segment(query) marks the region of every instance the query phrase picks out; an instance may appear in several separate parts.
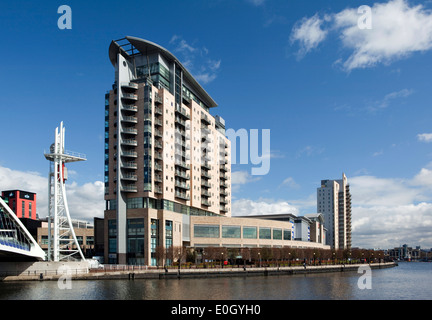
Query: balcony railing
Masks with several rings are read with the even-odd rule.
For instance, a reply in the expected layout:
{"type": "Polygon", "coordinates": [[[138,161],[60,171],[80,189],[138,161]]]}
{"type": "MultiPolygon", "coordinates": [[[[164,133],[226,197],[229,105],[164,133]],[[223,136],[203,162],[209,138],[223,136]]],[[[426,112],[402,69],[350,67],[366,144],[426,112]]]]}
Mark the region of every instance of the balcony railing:
{"type": "Polygon", "coordinates": [[[136,180],[138,179],[136,174],[123,174],[121,177],[122,180],[134,181],[138,181],[136,180]]]}
{"type": "Polygon", "coordinates": [[[138,123],[138,118],[133,116],[125,116],[121,119],[123,122],[138,123]]]}
{"type": "Polygon", "coordinates": [[[179,170],[175,170],[175,175],[181,178],[188,180],[190,179],[190,175],[187,173],[179,170]]]}
{"type": "Polygon", "coordinates": [[[190,169],[190,164],[187,164],[186,162],[176,159],[175,161],[175,165],[179,166],[188,170],[190,169]]]}
{"type": "Polygon", "coordinates": [[[130,127],[123,127],[122,129],[122,133],[137,135],[138,131],[137,129],[130,127]]]}
{"type": "Polygon", "coordinates": [[[138,107],[134,105],[130,105],[124,104],[122,106],[122,110],[129,111],[137,112],[138,111],[138,107]]]}
{"type": "Polygon", "coordinates": [[[124,99],[133,100],[137,101],[138,99],[138,95],[130,93],[122,93],[121,98],[124,99]]]}
{"type": "Polygon", "coordinates": [[[130,157],[137,158],[138,154],[136,151],[132,151],[128,150],[126,151],[121,151],[121,156],[128,157],[130,157]]]}
{"type": "Polygon", "coordinates": [[[186,190],[190,190],[190,188],[189,184],[182,182],[176,180],[175,183],[175,187],[176,187],[186,190]]]}
{"type": "Polygon", "coordinates": [[[209,179],[211,178],[211,175],[207,172],[204,170],[201,171],[201,176],[209,179]]]}
{"type": "Polygon", "coordinates": [[[133,139],[125,139],[121,141],[122,146],[123,145],[132,146],[137,146],[137,140],[133,139]]]}
{"type": "Polygon", "coordinates": [[[137,83],[129,82],[122,82],[121,85],[122,88],[136,89],[134,90],[138,89],[138,85],[137,83]]]}
{"type": "Polygon", "coordinates": [[[137,163],[132,161],[128,161],[130,162],[125,162],[121,164],[121,167],[128,169],[137,169],[137,163]]]}
{"type": "Polygon", "coordinates": [[[175,108],[175,112],[183,116],[184,118],[189,119],[190,119],[190,117],[187,113],[185,109],[179,106],[176,106],[175,108]]]}
{"type": "Polygon", "coordinates": [[[184,192],[175,191],[175,197],[185,200],[190,200],[190,196],[188,195],[184,192]]]}
{"type": "Polygon", "coordinates": [[[137,186],[133,185],[126,185],[121,187],[121,191],[128,192],[136,192],[138,191],[137,186]]]}
{"type": "Polygon", "coordinates": [[[163,100],[161,96],[157,93],[155,93],[155,97],[154,100],[155,104],[163,104],[163,100]]]}

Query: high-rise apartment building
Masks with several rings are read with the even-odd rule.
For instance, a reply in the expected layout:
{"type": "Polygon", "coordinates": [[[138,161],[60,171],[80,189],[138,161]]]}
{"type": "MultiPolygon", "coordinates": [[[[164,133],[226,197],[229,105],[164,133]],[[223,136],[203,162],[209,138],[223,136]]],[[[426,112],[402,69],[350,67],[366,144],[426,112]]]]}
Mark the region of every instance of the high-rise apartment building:
{"type": "Polygon", "coordinates": [[[351,248],[351,195],[347,178],[344,173],[341,180],[321,180],[321,188],[317,188],[317,212],[322,213],[324,217],[324,221],[327,231],[326,238],[328,243],[332,248],[339,249],[347,249],[351,248]]]}
{"type": "Polygon", "coordinates": [[[231,216],[230,142],[225,135],[225,124],[222,118],[211,115],[210,110],[217,107],[216,103],[172,53],[154,43],[133,37],[112,41],[109,50],[109,57],[115,69],[115,79],[112,90],[106,93],[105,102],[105,262],[155,265],[156,248],[187,245],[190,239],[188,216],[231,216]]]}

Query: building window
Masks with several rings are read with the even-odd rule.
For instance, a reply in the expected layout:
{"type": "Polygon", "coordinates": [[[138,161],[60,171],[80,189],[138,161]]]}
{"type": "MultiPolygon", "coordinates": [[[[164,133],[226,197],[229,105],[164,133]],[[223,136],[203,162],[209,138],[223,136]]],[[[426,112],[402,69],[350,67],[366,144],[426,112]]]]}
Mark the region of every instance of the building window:
{"type": "Polygon", "coordinates": [[[241,227],[239,226],[222,226],[222,238],[241,238],[241,227]]]}
{"type": "Polygon", "coordinates": [[[152,266],[156,266],[157,265],[156,252],[156,248],[159,244],[159,239],[158,224],[158,220],[156,219],[151,219],[151,245],[150,249],[151,253],[151,264],[152,266]]]}
{"type": "Polygon", "coordinates": [[[276,240],[282,240],[282,229],[274,228],[273,231],[273,239],[276,240]]]}
{"type": "Polygon", "coordinates": [[[257,239],[257,227],[245,227],[247,226],[243,227],[243,238],[248,239],[257,239]]]}
{"type": "Polygon", "coordinates": [[[94,236],[87,236],[86,239],[86,245],[89,245],[90,246],[94,245],[94,236]]]}
{"type": "MultiPolygon", "coordinates": [[[[108,220],[108,236],[109,240],[108,247],[108,252],[111,253],[117,253],[117,221],[115,220],[108,220]]],[[[112,263],[116,263],[115,261],[113,262],[109,262],[112,263]]]]}
{"type": "Polygon", "coordinates": [[[271,239],[271,228],[260,227],[259,230],[259,238],[262,239],[271,239]]]}
{"type": "Polygon", "coordinates": [[[127,201],[127,209],[143,208],[143,198],[139,197],[141,198],[128,198],[127,201]]]}
{"type": "Polygon", "coordinates": [[[287,229],[284,229],[283,232],[283,240],[291,240],[291,231],[287,229]]]}
{"type": "Polygon", "coordinates": [[[220,230],[219,225],[194,225],[194,237],[214,238],[219,238],[220,236],[220,230]]]}
{"type": "Polygon", "coordinates": [[[127,260],[128,264],[135,265],[140,265],[144,264],[144,219],[127,219],[127,260]]]}

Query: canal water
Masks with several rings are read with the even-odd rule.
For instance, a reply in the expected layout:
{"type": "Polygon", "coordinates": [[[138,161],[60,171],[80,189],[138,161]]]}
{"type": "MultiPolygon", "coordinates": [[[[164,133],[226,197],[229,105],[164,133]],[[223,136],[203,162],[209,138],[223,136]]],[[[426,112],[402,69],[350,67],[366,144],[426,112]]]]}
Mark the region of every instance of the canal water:
{"type": "Polygon", "coordinates": [[[420,262],[402,262],[396,267],[392,268],[372,270],[369,278],[365,279],[366,273],[348,272],[340,272],[320,274],[301,274],[295,275],[240,277],[165,279],[105,280],[74,280],[70,282],[70,286],[53,281],[32,281],[0,282],[0,300],[242,300],[246,301],[257,300],[428,300],[432,299],[432,263],[420,262]]]}

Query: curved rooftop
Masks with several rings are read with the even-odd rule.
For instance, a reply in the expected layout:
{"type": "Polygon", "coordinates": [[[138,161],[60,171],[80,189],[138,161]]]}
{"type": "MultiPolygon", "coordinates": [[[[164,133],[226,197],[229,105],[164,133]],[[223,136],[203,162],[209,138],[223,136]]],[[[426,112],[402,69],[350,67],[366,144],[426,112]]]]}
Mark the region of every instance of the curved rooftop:
{"type": "MultiPolygon", "coordinates": [[[[217,107],[217,104],[195,79],[190,73],[182,64],[171,52],[157,44],[150,41],[135,37],[130,36],[126,36],[125,38],[140,54],[147,55],[151,55],[157,53],[162,55],[166,59],[170,62],[174,63],[180,67],[187,82],[191,87],[195,91],[205,100],[204,102],[210,107],[217,107]]],[[[113,40],[109,47],[109,57],[111,62],[114,67],[117,62],[117,54],[122,54],[126,59],[130,60],[135,54],[132,50],[132,55],[123,48],[125,46],[118,43],[121,40],[113,40]]]]}

